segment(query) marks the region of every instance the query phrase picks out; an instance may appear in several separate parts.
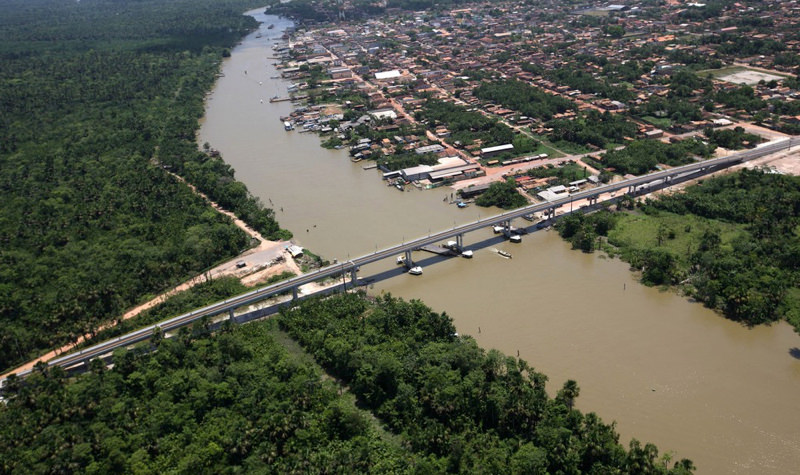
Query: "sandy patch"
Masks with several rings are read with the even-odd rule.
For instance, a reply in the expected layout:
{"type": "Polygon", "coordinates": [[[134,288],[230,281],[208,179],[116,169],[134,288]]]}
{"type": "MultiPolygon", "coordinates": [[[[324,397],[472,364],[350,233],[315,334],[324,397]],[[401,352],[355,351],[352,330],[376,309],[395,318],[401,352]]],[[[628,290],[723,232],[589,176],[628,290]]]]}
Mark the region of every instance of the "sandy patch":
{"type": "Polygon", "coordinates": [[[766,82],[773,80],[779,81],[784,79],[784,77],[763,72],[750,70],[746,70],[719,77],[720,80],[736,84],[743,84],[752,85],[757,83],[762,80],[766,82]]]}

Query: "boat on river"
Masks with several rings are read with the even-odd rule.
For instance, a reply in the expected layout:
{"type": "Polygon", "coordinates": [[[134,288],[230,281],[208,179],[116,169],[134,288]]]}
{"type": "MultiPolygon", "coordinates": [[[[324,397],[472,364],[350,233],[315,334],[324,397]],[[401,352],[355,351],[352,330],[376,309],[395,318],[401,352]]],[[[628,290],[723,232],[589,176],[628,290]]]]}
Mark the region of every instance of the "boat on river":
{"type": "Polygon", "coordinates": [[[508,238],[510,242],[515,243],[521,243],[522,241],[522,239],[520,235],[518,234],[510,234],[508,238]]]}
{"type": "Polygon", "coordinates": [[[497,253],[502,256],[510,259],[512,256],[510,252],[503,250],[497,250],[497,253]]]}
{"type": "Polygon", "coordinates": [[[421,275],[423,272],[423,270],[421,266],[414,266],[408,270],[408,273],[411,275],[421,275]]]}
{"type": "Polygon", "coordinates": [[[471,250],[464,250],[460,255],[465,258],[472,258],[473,256],[473,251],[471,250]]]}

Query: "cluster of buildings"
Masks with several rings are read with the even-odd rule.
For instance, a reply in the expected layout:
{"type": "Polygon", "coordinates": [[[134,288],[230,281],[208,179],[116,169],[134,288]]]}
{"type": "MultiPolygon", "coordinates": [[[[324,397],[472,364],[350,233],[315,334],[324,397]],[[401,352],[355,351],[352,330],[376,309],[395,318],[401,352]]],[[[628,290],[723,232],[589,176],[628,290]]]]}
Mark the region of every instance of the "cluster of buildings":
{"type": "MultiPolygon", "coordinates": [[[[744,82],[753,87],[755,99],[792,103],[799,99],[794,72],[800,64],[800,41],[795,33],[800,6],[789,0],[743,1],[710,4],[678,0],[660,2],[577,3],[552,1],[536,2],[534,8],[524,2],[486,2],[449,10],[410,12],[389,9],[379,18],[302,26],[292,34],[282,52],[284,77],[300,80],[309,67],[323,68],[327,79],[320,84],[334,95],[358,94],[367,99],[357,120],[391,118],[390,128],[414,122],[413,115],[429,97],[441,99],[504,121],[515,129],[545,135],[548,131],[543,121],[474,97],[473,89],[489,78],[512,78],[575,103],[575,108],[555,118],[579,119],[582,111],[593,109],[603,113],[626,114],[656,99],[670,99],[674,93],[669,79],[677,70],[734,65],[751,74],[713,77],[712,73],[699,73],[712,79],[714,91],[735,90],[744,82]],[[559,83],[547,71],[578,67],[596,82],[624,88],[631,93],[625,101],[559,83]],[[628,63],[638,65],[623,79],[612,73],[628,63]],[[731,45],[746,45],[732,51],[731,45]]],[[[440,125],[421,136],[400,138],[405,142],[413,138],[415,148],[438,147],[434,153],[444,160],[438,165],[425,165],[397,172],[408,181],[423,179],[435,182],[474,177],[488,161],[476,162],[514,146],[460,148],[458,143],[450,143],[447,125],[440,125]],[[462,163],[454,165],[447,157],[457,157],[462,163]]],[[[709,91],[691,90],[681,98],[704,108],[701,120],[680,122],[670,131],[632,116],[640,138],[667,140],[673,135],[719,125],[721,120],[753,118],[749,110],[736,110],[719,103],[708,105],[709,91]]],[[[800,107],[788,107],[773,117],[772,124],[800,124],[800,107]]],[[[398,145],[391,138],[364,147],[365,152],[391,153],[398,145]]],[[[350,5],[346,0],[340,9],[347,18],[350,5]]]]}

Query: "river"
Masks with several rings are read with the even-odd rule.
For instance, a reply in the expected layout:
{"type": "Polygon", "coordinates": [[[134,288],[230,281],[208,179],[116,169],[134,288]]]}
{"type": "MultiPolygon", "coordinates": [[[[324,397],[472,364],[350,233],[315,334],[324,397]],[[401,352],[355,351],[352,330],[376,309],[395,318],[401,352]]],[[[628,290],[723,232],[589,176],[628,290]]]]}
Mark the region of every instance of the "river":
{"type": "MultiPolygon", "coordinates": [[[[694,461],[700,474],[755,473],[780,474],[797,472],[800,462],[800,339],[786,323],[747,329],[677,295],[638,285],[624,262],[571,250],[554,232],[540,231],[524,237],[521,244],[502,243],[487,230],[465,235],[465,244],[476,249],[474,259],[436,259],[420,254],[414,256],[424,264],[424,276],[401,275],[394,262],[377,263],[361,270],[361,277],[378,276],[368,291],[374,294],[386,292],[409,299],[416,298],[452,317],[460,333],[473,336],[481,346],[523,358],[550,378],[549,390],[552,394],[568,379],[575,379],[582,390],[577,405],[581,410],[597,412],[606,422],[615,421],[624,445],[633,437],[656,444],[661,451],[694,461]],[[506,260],[493,250],[507,249],[514,257],[506,260]]],[[[223,74],[209,98],[198,141],[218,149],[252,192],[275,210],[281,226],[292,230],[298,243],[330,259],[347,259],[493,213],[473,206],[461,210],[444,202],[448,189],[399,191],[384,184],[375,170],[363,171],[363,163],[352,164],[344,151],[321,149],[317,135],[285,132],[278,118],[291,112],[291,103],[268,103],[273,95],[286,95],[286,83],[278,80],[271,48],[290,21],[250,11],[262,24],[259,33],[250,34],[224,63],[223,74]]]]}

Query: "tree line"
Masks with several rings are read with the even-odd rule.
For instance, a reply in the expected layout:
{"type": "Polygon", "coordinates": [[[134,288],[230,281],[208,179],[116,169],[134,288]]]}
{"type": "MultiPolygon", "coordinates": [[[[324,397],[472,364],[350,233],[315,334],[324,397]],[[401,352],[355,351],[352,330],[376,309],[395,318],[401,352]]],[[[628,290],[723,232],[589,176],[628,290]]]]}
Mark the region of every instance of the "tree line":
{"type": "Polygon", "coordinates": [[[136,349],[115,351],[111,370],[95,359],[86,373],[70,378],[62,369],[41,364],[24,380],[9,378],[0,407],[0,470],[6,473],[81,472],[85,473],[248,472],[313,473],[347,472],[360,473],[620,473],[687,474],[695,468],[690,460],[660,456],[656,446],[633,440],[627,449],[620,444],[615,430],[593,413],[584,414],[573,407],[581,389],[571,379],[551,398],[544,389],[548,378],[522,360],[480,349],[472,338],[458,336],[448,315],[434,312],[418,301],[407,302],[386,295],[373,301],[358,293],[309,300],[271,320],[239,326],[226,323],[212,334],[208,322],[199,322],[167,340],[157,335],[136,349]]]}
{"type": "Polygon", "coordinates": [[[162,168],[170,168],[270,238],[288,237],[276,222],[272,211],[260,205],[225,163],[198,150],[195,138],[205,93],[211,88],[223,56],[256,23],[241,13],[255,4],[244,0],[200,0],[119,2],[110,0],[60,2],[53,0],[9,0],[0,7],[0,108],[0,186],[5,200],[0,212],[0,323],[5,328],[0,337],[0,369],[6,369],[43,351],[93,331],[134,304],[250,247],[250,238],[162,168]]]}
{"type": "MultiPolygon", "coordinates": [[[[736,173],[704,180],[682,192],[646,200],[635,215],[612,213],[608,210],[588,215],[572,214],[562,220],[557,227],[562,236],[572,242],[574,247],[590,252],[601,246],[612,254],[618,255],[640,271],[644,284],[677,286],[685,293],[729,318],[751,326],[784,319],[800,331],[800,248],[794,231],[800,221],[800,178],[746,169],[736,173]]],[[[626,196],[617,207],[633,209],[633,200],[626,196]]]]}

